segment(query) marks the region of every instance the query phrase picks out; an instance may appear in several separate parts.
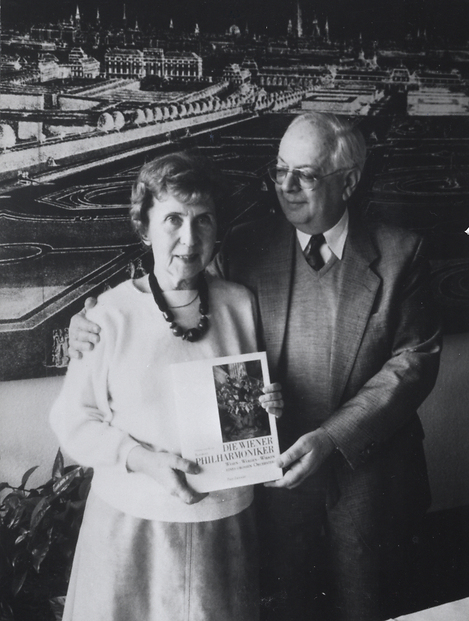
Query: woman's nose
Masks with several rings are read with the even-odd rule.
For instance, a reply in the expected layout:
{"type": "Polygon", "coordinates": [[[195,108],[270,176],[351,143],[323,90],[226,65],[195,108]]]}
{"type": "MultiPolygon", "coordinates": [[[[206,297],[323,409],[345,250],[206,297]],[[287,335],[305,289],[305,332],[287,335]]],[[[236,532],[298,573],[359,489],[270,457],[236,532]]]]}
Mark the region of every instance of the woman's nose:
{"type": "Polygon", "coordinates": [[[189,247],[193,246],[196,242],[198,238],[196,227],[194,222],[185,221],[182,226],[180,230],[180,242],[189,247]]]}

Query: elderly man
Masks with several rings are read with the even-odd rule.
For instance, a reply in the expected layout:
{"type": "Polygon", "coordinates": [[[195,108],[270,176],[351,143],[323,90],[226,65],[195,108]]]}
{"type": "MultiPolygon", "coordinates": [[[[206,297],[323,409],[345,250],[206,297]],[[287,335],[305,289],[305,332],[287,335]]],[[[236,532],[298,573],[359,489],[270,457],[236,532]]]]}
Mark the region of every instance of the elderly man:
{"type": "MultiPolygon", "coordinates": [[[[377,621],[387,614],[383,599],[406,536],[429,504],[429,491],[422,444],[423,432],[416,410],[433,387],[438,370],[440,347],[439,328],[432,309],[428,267],[423,255],[422,241],[416,234],[382,224],[364,224],[346,205],[359,182],[366,156],[362,134],[334,116],[309,113],[294,118],[281,141],[276,165],[269,170],[283,214],[242,225],[229,233],[212,267],[226,278],[245,284],[257,295],[265,345],[273,377],[282,383],[287,407],[278,428],[284,451],[281,456],[284,478],[261,490],[259,499],[267,620],[297,621],[332,618],[350,621],[377,621]],[[319,605],[324,590],[333,606],[327,612],[319,605]]],[[[78,331],[71,344],[80,347],[78,331]]]]}

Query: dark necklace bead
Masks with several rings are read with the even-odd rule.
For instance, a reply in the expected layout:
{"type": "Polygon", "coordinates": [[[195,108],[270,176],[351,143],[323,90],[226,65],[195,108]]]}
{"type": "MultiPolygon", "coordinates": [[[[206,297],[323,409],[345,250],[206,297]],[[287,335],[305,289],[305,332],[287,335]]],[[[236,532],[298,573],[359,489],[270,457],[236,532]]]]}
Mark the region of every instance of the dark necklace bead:
{"type": "Polygon", "coordinates": [[[208,327],[208,318],[204,315],[202,315],[200,319],[197,327],[201,330],[206,330],[208,327]]]}
{"type": "Polygon", "coordinates": [[[200,331],[196,328],[192,328],[187,330],[182,334],[182,339],[187,341],[192,342],[199,340],[202,335],[200,331]]]}
{"type": "Polygon", "coordinates": [[[167,311],[162,311],[162,314],[166,322],[170,323],[174,321],[174,313],[173,315],[172,311],[169,310],[167,311]]]}
{"type": "Polygon", "coordinates": [[[209,321],[206,315],[209,313],[208,294],[208,286],[202,272],[199,276],[198,285],[198,294],[200,298],[199,312],[201,316],[197,327],[191,328],[185,331],[174,319],[174,315],[169,307],[157,280],[153,272],[149,272],[149,285],[155,301],[165,320],[170,324],[169,327],[174,335],[190,342],[196,341],[203,337],[208,330],[209,326],[209,321]]]}
{"type": "Polygon", "coordinates": [[[184,332],[181,326],[180,326],[175,322],[174,322],[170,324],[170,328],[173,334],[178,337],[183,335],[184,332]]]}

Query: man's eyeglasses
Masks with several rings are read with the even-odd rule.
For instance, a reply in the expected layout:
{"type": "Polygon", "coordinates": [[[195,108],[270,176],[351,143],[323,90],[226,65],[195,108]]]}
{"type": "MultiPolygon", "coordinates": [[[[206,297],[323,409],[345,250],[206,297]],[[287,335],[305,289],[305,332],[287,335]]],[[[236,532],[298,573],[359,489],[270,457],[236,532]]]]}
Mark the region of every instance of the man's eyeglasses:
{"type": "Polygon", "coordinates": [[[291,169],[283,167],[273,166],[268,168],[268,173],[273,182],[281,186],[289,173],[293,176],[296,182],[302,189],[315,190],[319,182],[324,179],[337,173],[345,171],[350,169],[336,169],[335,171],[319,177],[307,171],[295,168],[291,169]]]}

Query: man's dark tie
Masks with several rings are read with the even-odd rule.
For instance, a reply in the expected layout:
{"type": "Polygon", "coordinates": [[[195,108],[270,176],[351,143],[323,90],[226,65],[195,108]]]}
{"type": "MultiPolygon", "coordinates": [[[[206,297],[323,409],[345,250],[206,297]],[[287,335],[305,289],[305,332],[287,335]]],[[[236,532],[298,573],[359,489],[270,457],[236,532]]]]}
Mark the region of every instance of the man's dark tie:
{"type": "Polygon", "coordinates": [[[325,238],[323,234],[319,234],[315,235],[312,235],[311,239],[305,251],[305,257],[307,261],[312,268],[317,271],[321,269],[325,264],[323,259],[320,253],[320,248],[325,242],[325,238]]]}

